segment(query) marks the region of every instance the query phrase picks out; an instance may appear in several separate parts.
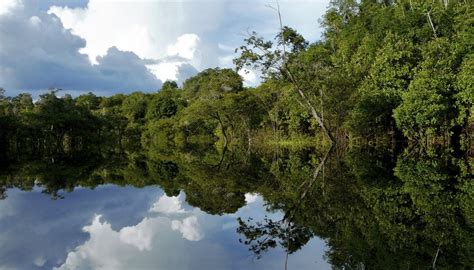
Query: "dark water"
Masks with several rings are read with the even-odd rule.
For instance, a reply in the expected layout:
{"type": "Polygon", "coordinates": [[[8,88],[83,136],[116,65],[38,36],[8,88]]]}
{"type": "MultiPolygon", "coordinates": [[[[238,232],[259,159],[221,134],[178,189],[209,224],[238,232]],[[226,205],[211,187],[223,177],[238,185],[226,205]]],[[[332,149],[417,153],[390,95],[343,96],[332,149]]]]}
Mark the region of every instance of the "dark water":
{"type": "Polygon", "coordinates": [[[35,155],[13,157],[3,162],[0,175],[0,269],[286,269],[434,269],[473,269],[474,265],[474,194],[471,167],[473,158],[445,149],[418,150],[334,149],[330,151],[311,149],[297,151],[281,150],[243,150],[188,149],[161,151],[130,151],[122,153],[89,148],[86,153],[35,155]]]}

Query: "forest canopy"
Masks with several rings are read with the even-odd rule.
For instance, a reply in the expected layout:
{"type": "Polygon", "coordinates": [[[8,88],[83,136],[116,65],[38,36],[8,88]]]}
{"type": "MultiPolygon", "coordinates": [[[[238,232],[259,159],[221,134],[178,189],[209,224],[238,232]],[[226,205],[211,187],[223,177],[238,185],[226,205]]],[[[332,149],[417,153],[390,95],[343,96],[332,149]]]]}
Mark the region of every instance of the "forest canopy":
{"type": "Polygon", "coordinates": [[[472,149],[473,109],[473,72],[474,15],[472,1],[374,1],[333,0],[321,22],[325,32],[320,41],[310,43],[294,29],[283,25],[272,40],[266,40],[256,33],[251,33],[236,50],[237,56],[234,60],[236,70],[216,68],[205,70],[185,81],[181,88],[174,82],[166,82],[160,91],[149,93],[138,92],[102,97],[90,93],[74,98],[52,90],[40,96],[36,103],[28,93],[8,98],[0,90],[0,147],[3,153],[16,151],[26,145],[35,151],[44,148],[45,143],[65,152],[79,149],[89,141],[102,141],[114,134],[113,139],[108,141],[119,146],[138,144],[163,148],[198,143],[217,143],[223,146],[233,143],[277,142],[284,140],[311,140],[342,143],[351,142],[379,143],[389,141],[402,141],[461,145],[467,150],[472,149]],[[263,76],[261,85],[255,87],[245,87],[237,71],[246,68],[257,69],[263,76]]]}

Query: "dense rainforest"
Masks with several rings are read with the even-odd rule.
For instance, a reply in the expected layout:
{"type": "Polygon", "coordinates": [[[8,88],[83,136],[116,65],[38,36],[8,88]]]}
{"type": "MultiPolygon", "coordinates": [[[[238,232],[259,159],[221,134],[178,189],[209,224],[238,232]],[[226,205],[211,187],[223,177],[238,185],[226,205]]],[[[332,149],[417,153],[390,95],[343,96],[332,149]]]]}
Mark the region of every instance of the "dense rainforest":
{"type": "Polygon", "coordinates": [[[221,147],[234,143],[300,143],[311,142],[368,143],[377,144],[404,140],[422,145],[437,143],[460,145],[466,150],[472,149],[473,110],[474,42],[474,16],[472,1],[365,1],[333,0],[321,22],[325,30],[321,41],[310,44],[292,28],[282,26],[274,40],[265,40],[256,33],[249,33],[244,45],[237,49],[238,57],[234,59],[237,69],[253,68],[262,74],[263,81],[259,86],[252,88],[243,87],[242,79],[234,70],[217,68],[205,70],[185,81],[182,87],[173,82],[166,82],[160,91],[153,93],[134,92],[128,95],[119,94],[108,97],[98,97],[91,93],[74,98],[68,95],[61,97],[54,91],[41,95],[35,103],[29,94],[21,94],[15,97],[5,97],[0,91],[0,141],[1,153],[23,149],[39,150],[47,144],[65,152],[72,151],[93,140],[122,146],[131,144],[149,146],[183,146],[187,144],[220,141],[221,147]]]}
{"type": "Polygon", "coordinates": [[[328,243],[327,259],[335,267],[341,269],[425,269],[429,268],[471,269],[474,264],[473,209],[474,188],[472,183],[474,117],[473,113],[474,95],[474,6],[471,1],[361,0],[333,0],[321,22],[325,31],[320,41],[310,44],[296,30],[282,25],[274,40],[265,40],[256,33],[249,33],[234,60],[237,70],[216,68],[204,70],[179,86],[174,82],[165,82],[161,90],[150,93],[139,92],[102,97],[89,93],[74,98],[52,89],[35,100],[27,93],[8,98],[0,88],[0,199],[7,196],[6,190],[15,187],[27,191],[39,186],[56,200],[78,186],[93,188],[103,184],[130,185],[137,187],[159,185],[170,196],[185,192],[188,203],[212,214],[233,213],[245,204],[245,193],[258,193],[264,197],[270,209],[284,211],[283,220],[239,220],[238,233],[256,256],[261,256],[269,249],[280,245],[289,253],[296,252],[316,234],[328,243]],[[256,69],[262,76],[262,83],[255,87],[244,87],[239,70],[256,69]]]}

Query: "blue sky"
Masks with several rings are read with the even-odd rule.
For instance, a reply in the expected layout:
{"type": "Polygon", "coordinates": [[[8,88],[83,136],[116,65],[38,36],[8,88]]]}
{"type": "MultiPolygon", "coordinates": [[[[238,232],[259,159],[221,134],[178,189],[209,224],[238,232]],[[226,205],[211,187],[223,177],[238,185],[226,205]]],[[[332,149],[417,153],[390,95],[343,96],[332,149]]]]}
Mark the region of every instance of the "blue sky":
{"type": "MultiPolygon", "coordinates": [[[[274,11],[266,6],[275,4],[274,0],[189,0],[171,1],[163,0],[151,1],[71,0],[67,1],[51,0],[1,0],[0,5],[0,86],[6,89],[9,96],[23,92],[37,93],[52,87],[62,88],[75,95],[85,92],[92,91],[100,95],[108,95],[120,92],[128,93],[135,90],[148,91],[158,90],[164,80],[176,80],[180,82],[202,70],[211,67],[233,67],[234,49],[241,45],[247,31],[255,31],[270,39],[278,29],[278,19],[274,11]]],[[[280,0],[284,24],[295,28],[310,41],[319,40],[321,33],[319,21],[330,0],[280,0]]],[[[245,75],[246,84],[251,85],[258,82],[258,75],[251,72],[245,75]]]]}

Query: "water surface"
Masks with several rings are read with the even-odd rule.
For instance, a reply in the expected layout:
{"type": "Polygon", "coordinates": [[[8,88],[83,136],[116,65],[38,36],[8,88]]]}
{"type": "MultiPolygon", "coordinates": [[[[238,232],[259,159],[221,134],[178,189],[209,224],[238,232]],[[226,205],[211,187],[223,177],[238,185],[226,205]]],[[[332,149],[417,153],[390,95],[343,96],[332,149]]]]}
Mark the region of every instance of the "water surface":
{"type": "Polygon", "coordinates": [[[93,152],[88,156],[22,157],[4,164],[0,176],[2,195],[0,206],[0,268],[5,269],[283,269],[323,269],[337,268],[398,269],[403,266],[412,269],[447,268],[466,269],[473,267],[473,191],[469,158],[441,149],[431,151],[407,150],[402,151],[363,149],[320,151],[313,149],[299,150],[252,151],[203,149],[182,149],[165,152],[140,152],[117,153],[93,152]]]}

